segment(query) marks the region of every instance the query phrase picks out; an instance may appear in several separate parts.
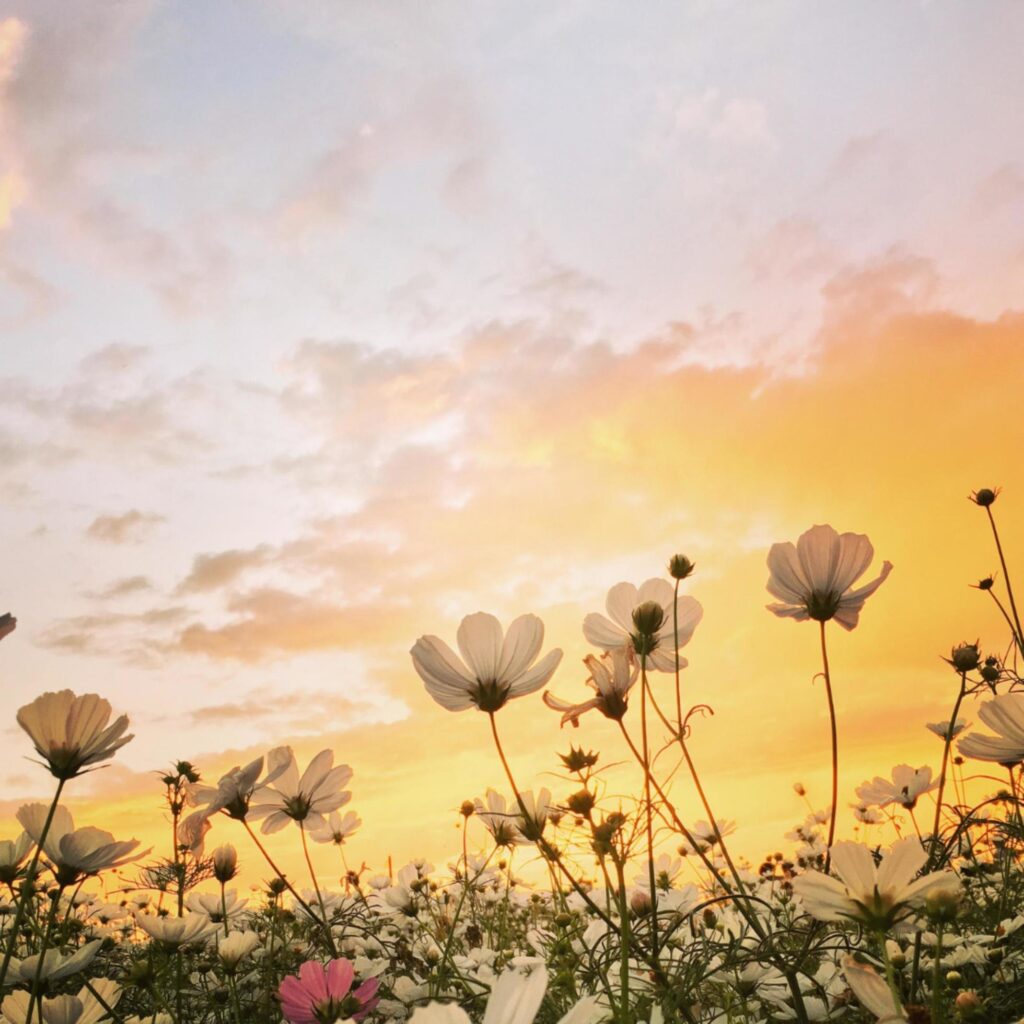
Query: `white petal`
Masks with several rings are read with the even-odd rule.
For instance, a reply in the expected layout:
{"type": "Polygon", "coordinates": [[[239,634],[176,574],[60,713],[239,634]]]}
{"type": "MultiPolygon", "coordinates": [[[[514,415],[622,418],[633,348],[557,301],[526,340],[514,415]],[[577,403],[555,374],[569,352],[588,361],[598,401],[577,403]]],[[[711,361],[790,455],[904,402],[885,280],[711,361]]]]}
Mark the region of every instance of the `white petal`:
{"type": "Polygon", "coordinates": [[[605,650],[612,650],[626,644],[629,640],[628,632],[599,613],[589,613],[585,618],[583,624],[583,633],[588,642],[605,650]]]}
{"type": "Polygon", "coordinates": [[[497,678],[506,682],[513,682],[516,678],[527,670],[539,653],[543,642],[544,628],[542,621],[536,615],[526,614],[517,618],[511,623],[503,642],[497,678]]]}
{"type": "Polygon", "coordinates": [[[536,691],[544,686],[550,679],[559,665],[563,655],[561,649],[556,648],[551,651],[530,670],[522,675],[510,686],[509,697],[519,697],[536,691]]]}
{"type": "Polygon", "coordinates": [[[463,619],[457,632],[457,642],[461,654],[470,671],[477,681],[486,682],[497,680],[502,650],[502,628],[495,616],[482,612],[478,612],[467,616],[463,619]]]}
{"type": "Polygon", "coordinates": [[[632,616],[633,609],[639,604],[638,591],[634,584],[626,582],[621,582],[611,587],[607,595],[606,602],[606,609],[611,620],[628,632],[633,629],[632,616]]]}

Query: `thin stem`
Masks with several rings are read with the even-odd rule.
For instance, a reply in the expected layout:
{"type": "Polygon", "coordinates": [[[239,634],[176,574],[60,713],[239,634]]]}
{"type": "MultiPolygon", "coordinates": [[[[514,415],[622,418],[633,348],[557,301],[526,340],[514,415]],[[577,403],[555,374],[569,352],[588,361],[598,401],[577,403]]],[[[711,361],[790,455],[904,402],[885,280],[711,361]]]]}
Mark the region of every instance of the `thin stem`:
{"type": "Polygon", "coordinates": [[[820,621],[820,642],[824,676],[830,720],[832,773],[831,796],[832,801],[824,873],[828,874],[830,866],[831,850],[834,840],[837,814],[838,794],[838,746],[837,723],[830,674],[824,621],[820,621]]]}
{"type": "Polygon", "coordinates": [[[651,780],[652,776],[647,723],[647,702],[648,686],[646,665],[647,657],[645,653],[641,658],[641,720],[642,754],[646,811],[646,832],[651,908],[651,935],[652,957],[657,961],[658,955],[657,903],[657,894],[654,859],[653,816],[653,806],[651,788],[651,780]]]}
{"type": "Polygon", "coordinates": [[[945,738],[938,790],[936,798],[936,807],[932,832],[932,845],[929,858],[929,870],[940,845],[940,829],[944,790],[946,782],[950,749],[955,730],[958,714],[967,689],[966,672],[960,672],[960,689],[954,705],[951,718],[948,724],[945,738]]]}
{"type": "Polygon", "coordinates": [[[66,779],[60,778],[37,844],[33,857],[26,871],[25,880],[21,888],[18,905],[13,926],[9,931],[10,942],[5,952],[0,972],[0,990],[2,990],[26,910],[29,893],[35,889],[36,879],[36,872],[45,841],[49,832],[66,779]]]}
{"type": "Polygon", "coordinates": [[[309,851],[307,837],[303,820],[299,822],[303,852],[323,919],[330,944],[332,953],[336,955],[336,951],[328,922],[328,917],[324,901],[309,851]]]}
{"type": "Polygon", "coordinates": [[[990,505],[986,505],[985,509],[990,523],[1005,581],[1007,593],[1012,611],[1018,639],[1024,638],[1024,631],[1021,626],[1021,622],[1016,605],[1010,577],[1000,539],[990,505]]]}
{"type": "Polygon", "coordinates": [[[309,904],[303,899],[274,861],[251,827],[247,820],[243,820],[242,824],[271,868],[281,880],[293,897],[302,907],[313,921],[321,925],[324,930],[331,951],[335,952],[333,939],[326,921],[320,919],[309,904]]]}

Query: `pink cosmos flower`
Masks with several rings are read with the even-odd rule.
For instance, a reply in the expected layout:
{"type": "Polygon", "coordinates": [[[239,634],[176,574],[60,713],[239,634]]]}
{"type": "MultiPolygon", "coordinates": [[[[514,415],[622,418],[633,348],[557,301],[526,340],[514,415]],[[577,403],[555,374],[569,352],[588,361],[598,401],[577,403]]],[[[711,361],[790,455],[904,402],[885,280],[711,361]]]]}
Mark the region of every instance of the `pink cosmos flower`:
{"type": "Polygon", "coordinates": [[[326,967],[315,961],[307,961],[300,967],[298,976],[287,976],[278,988],[282,1012],[289,1024],[333,1024],[340,1019],[353,1019],[358,1021],[374,1009],[378,1002],[376,994],[380,982],[375,978],[369,979],[350,992],[354,977],[353,964],[345,958],[331,960],[326,967]]]}

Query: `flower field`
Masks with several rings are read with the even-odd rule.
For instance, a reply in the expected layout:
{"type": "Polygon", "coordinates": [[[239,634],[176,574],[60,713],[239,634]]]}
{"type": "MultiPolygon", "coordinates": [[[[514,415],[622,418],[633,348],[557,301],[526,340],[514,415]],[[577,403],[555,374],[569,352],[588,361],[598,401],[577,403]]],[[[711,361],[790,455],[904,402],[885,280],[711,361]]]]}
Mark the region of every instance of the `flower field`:
{"type": "MultiPolygon", "coordinates": [[[[612,586],[602,612],[584,618],[590,699],[575,703],[548,689],[563,653],[547,646],[541,619],[525,613],[507,625],[480,611],[464,617],[452,645],[436,635],[421,636],[411,647],[411,666],[435,701],[451,713],[485,714],[507,786],[462,804],[462,835],[447,864],[362,865],[350,767],[326,749],[305,765],[283,746],[214,780],[184,760],[162,774],[168,824],[166,849],[148,849],[74,818],[64,803],[81,775],[104,767],[131,738],[129,722],[96,694],[47,693],[20,709],[17,719],[54,783],[52,802],[25,804],[17,814],[23,831],[0,842],[0,1011],[9,1024],[278,1024],[411,1021],[415,1024],[566,1022],[768,1024],[823,1021],[1010,1024],[1024,1018],[1024,686],[1018,672],[1024,632],[997,522],[998,490],[984,488],[971,495],[1000,571],[977,582],[978,598],[996,603],[1006,634],[979,642],[955,637],[948,652],[949,718],[908,724],[936,736],[932,765],[900,765],[844,794],[838,786],[843,730],[832,696],[845,682],[828,664],[830,631],[853,631],[894,566],[876,559],[868,537],[819,525],[767,552],[769,610],[821,651],[816,698],[828,704],[832,789],[830,806],[815,807],[758,863],[737,856],[729,808],[713,807],[688,741],[705,708],[686,704],[686,648],[698,642],[702,607],[690,591],[698,568],[682,554],[671,558],[665,577],[612,586]],[[557,786],[519,777],[502,744],[501,710],[520,698],[559,715],[573,744],[553,762],[557,786]],[[289,833],[309,869],[302,877],[282,873],[262,837],[289,833]],[[592,751],[586,743],[587,721],[596,714],[616,724],[621,741],[615,750],[592,751]],[[627,798],[604,783],[609,764],[633,762],[643,783],[627,798]],[[340,887],[318,877],[310,851],[316,845],[335,849],[340,887]],[[236,885],[242,861],[255,864],[270,884],[245,897],[236,885]],[[528,863],[545,884],[527,884],[516,872],[528,863]]],[[[13,617],[0,617],[0,639],[16,629],[13,617]]]]}

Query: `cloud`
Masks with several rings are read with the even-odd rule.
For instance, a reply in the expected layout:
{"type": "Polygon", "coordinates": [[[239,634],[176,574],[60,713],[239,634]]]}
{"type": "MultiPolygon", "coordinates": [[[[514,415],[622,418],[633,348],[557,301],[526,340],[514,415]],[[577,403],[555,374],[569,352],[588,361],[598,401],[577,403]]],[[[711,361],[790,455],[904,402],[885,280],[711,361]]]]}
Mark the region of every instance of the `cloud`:
{"type": "Polygon", "coordinates": [[[124,513],[101,515],[95,518],[85,532],[89,538],[110,544],[138,544],[147,538],[155,526],[165,521],[165,517],[152,513],[144,513],[137,509],[131,509],[124,513]]]}
{"type": "Polygon", "coordinates": [[[250,569],[266,564],[271,550],[270,545],[262,545],[252,550],[231,550],[214,554],[204,554],[196,556],[192,569],[188,575],[178,586],[177,592],[182,594],[195,593],[218,589],[236,581],[241,575],[250,569]]]}
{"type": "Polygon", "coordinates": [[[135,594],[151,591],[154,587],[147,577],[140,575],[135,575],[116,580],[95,595],[99,600],[106,600],[124,597],[135,594]]]}

